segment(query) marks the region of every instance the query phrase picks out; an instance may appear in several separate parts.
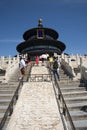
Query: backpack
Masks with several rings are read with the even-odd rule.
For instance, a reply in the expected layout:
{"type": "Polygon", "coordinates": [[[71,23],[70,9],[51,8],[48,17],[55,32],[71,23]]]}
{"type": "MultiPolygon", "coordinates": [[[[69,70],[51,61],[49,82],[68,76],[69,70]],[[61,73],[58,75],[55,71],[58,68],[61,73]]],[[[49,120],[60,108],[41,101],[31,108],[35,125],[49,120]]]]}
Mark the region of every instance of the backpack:
{"type": "Polygon", "coordinates": [[[53,65],[53,69],[58,69],[58,62],[56,61],[54,61],[53,65]]]}

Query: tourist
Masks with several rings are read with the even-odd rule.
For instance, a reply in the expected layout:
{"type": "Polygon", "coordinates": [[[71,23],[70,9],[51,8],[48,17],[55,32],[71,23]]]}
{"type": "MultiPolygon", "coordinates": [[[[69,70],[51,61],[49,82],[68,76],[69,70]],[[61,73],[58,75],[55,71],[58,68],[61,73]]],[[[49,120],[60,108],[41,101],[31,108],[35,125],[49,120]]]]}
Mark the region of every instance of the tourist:
{"type": "Polygon", "coordinates": [[[52,69],[53,61],[53,56],[50,56],[49,59],[50,68],[52,69]]]}
{"type": "Polygon", "coordinates": [[[36,56],[35,61],[36,61],[36,65],[40,64],[39,63],[39,58],[40,57],[36,56]]]}
{"type": "Polygon", "coordinates": [[[24,74],[25,76],[26,67],[25,60],[21,57],[20,56],[20,60],[19,67],[21,72],[21,76],[20,76],[19,80],[23,80],[24,74]]]}
{"type": "Polygon", "coordinates": [[[60,81],[60,76],[58,70],[58,64],[57,57],[54,57],[53,66],[53,71],[54,77],[57,76],[59,81],[60,81]]]}

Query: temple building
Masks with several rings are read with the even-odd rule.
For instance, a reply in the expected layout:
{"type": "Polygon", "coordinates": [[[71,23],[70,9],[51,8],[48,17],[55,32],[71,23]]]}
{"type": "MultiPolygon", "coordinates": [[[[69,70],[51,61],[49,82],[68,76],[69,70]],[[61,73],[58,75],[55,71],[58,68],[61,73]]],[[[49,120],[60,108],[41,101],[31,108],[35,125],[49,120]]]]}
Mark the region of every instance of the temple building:
{"type": "Polygon", "coordinates": [[[52,54],[56,53],[60,55],[65,49],[66,47],[66,45],[62,42],[56,39],[60,38],[59,37],[59,35],[54,29],[48,28],[43,27],[42,20],[43,19],[39,19],[38,22],[38,27],[30,29],[25,32],[24,31],[23,38],[25,40],[18,45],[17,46],[16,48],[19,53],[22,54],[28,53],[28,54],[32,56],[44,54],[45,53],[52,54]]]}

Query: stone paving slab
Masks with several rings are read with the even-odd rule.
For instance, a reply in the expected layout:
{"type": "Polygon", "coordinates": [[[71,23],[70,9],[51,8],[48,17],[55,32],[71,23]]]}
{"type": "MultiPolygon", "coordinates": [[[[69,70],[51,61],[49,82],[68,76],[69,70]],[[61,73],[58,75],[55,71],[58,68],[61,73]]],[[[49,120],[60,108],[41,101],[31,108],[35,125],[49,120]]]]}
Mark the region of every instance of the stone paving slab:
{"type": "Polygon", "coordinates": [[[51,82],[27,82],[29,83],[25,83],[24,86],[23,86],[18,100],[13,113],[6,130],[39,130],[64,130],[61,118],[60,117],[60,116],[54,92],[53,87],[51,82]]]}

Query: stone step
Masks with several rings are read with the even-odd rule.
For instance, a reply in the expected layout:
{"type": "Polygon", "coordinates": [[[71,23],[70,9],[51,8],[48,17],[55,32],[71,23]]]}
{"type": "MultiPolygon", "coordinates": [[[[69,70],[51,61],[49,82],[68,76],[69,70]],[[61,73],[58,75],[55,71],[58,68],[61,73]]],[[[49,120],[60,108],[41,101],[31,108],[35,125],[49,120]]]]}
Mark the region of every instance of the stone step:
{"type": "Polygon", "coordinates": [[[60,78],[63,79],[64,79],[67,80],[65,79],[69,80],[69,77],[65,76],[61,76],[60,74],[60,78]]]}
{"type": "Polygon", "coordinates": [[[74,88],[69,87],[67,88],[61,88],[61,91],[64,92],[74,92],[79,91],[77,92],[81,91],[85,91],[85,88],[81,87],[72,87],[74,88]]]}
{"type": "Polygon", "coordinates": [[[79,96],[81,97],[77,97],[73,98],[75,97],[69,98],[65,98],[66,103],[78,103],[82,102],[87,101],[87,96],[79,96]]]}
{"type": "Polygon", "coordinates": [[[61,78],[59,83],[63,85],[64,85],[67,84],[65,85],[69,84],[69,80],[66,80],[62,79],[61,81],[61,78]]]}
{"type": "Polygon", "coordinates": [[[72,87],[70,86],[77,87],[83,87],[84,89],[84,86],[79,86],[79,84],[76,84],[72,82],[70,80],[66,83],[68,84],[66,84],[61,83],[61,86],[64,86],[64,84],[66,88],[66,85],[68,87],[72,87]]]}
{"type": "Polygon", "coordinates": [[[87,130],[87,120],[80,120],[76,121],[73,121],[76,128],[76,130],[87,130]]]}
{"type": "Polygon", "coordinates": [[[10,102],[10,99],[0,99],[0,103],[5,102],[10,102]]]}
{"type": "Polygon", "coordinates": [[[0,83],[0,88],[3,87],[14,87],[18,86],[19,82],[18,83],[16,82],[9,82],[9,83],[5,85],[1,84],[0,83]]]}
{"type": "Polygon", "coordinates": [[[5,91],[3,90],[8,91],[10,90],[11,91],[15,91],[17,87],[2,87],[1,86],[0,91],[5,91]]]}
{"type": "Polygon", "coordinates": [[[65,73],[63,69],[59,69],[59,73],[65,75],[67,75],[67,73],[65,73]]]}
{"type": "Polygon", "coordinates": [[[18,81],[20,80],[17,80],[13,81],[9,81],[9,86],[13,86],[14,88],[14,86],[18,86],[20,82],[18,81]],[[13,84],[14,85],[12,85],[12,84],[13,84]]]}
{"type": "Polygon", "coordinates": [[[13,85],[11,86],[15,85],[18,83],[15,84],[15,82],[13,83],[9,82],[7,83],[0,83],[0,86],[6,86],[13,85]]]}
{"type": "Polygon", "coordinates": [[[65,77],[69,78],[67,75],[61,74],[59,73],[62,78],[67,78],[65,77]]]}
{"type": "MultiPolygon", "coordinates": [[[[4,116],[5,113],[10,103],[15,91],[19,84],[18,77],[19,77],[17,71],[15,71],[15,75],[14,73],[8,83],[0,83],[0,122],[4,116]]],[[[4,126],[2,130],[6,130],[6,126],[7,126],[9,119],[9,115],[4,126]]]]}
{"type": "Polygon", "coordinates": [[[0,93],[0,96],[3,96],[1,97],[6,96],[13,96],[15,94],[13,93],[10,94],[6,93],[0,93]]]}
{"type": "Polygon", "coordinates": [[[69,85],[69,83],[70,85],[69,80],[60,80],[60,85],[69,85]]]}
{"type": "Polygon", "coordinates": [[[10,100],[0,100],[0,106],[4,106],[5,104],[5,106],[10,105],[8,104],[12,101],[10,100]]]}
{"type": "Polygon", "coordinates": [[[9,118],[7,118],[5,123],[2,129],[2,130],[6,130],[6,128],[10,119],[10,116],[7,117],[9,118]]]}
{"type": "Polygon", "coordinates": [[[58,70],[58,72],[62,75],[66,75],[63,70],[58,70]]]}
{"type": "Polygon", "coordinates": [[[11,86],[18,86],[19,82],[9,82],[8,85],[11,86]]]}
{"type": "Polygon", "coordinates": [[[17,82],[12,83],[14,84],[9,83],[11,84],[4,85],[0,85],[0,88],[13,87],[17,87],[18,86],[17,82]]]}
{"type": "Polygon", "coordinates": [[[0,113],[0,123],[1,123],[3,116],[4,118],[4,113],[0,113]]]}
{"type": "Polygon", "coordinates": [[[4,107],[4,109],[1,105],[2,108],[0,108],[0,113],[5,113],[8,106],[4,107]]]}
{"type": "Polygon", "coordinates": [[[10,79],[10,81],[8,81],[14,83],[19,82],[19,77],[16,79],[10,79]]]}
{"type": "Polygon", "coordinates": [[[14,90],[0,90],[0,94],[10,94],[14,93],[14,90]]]}
{"type": "Polygon", "coordinates": [[[0,106],[0,109],[7,109],[9,107],[7,106],[0,106]]]}
{"type": "MultiPolygon", "coordinates": [[[[72,82],[72,83],[68,85],[69,84],[65,85],[67,84],[62,84],[61,83],[60,88],[79,88],[82,86],[79,87],[79,86],[78,82],[77,84],[72,82]]],[[[84,87],[83,86],[83,88],[84,88],[84,87]]]]}
{"type": "Polygon", "coordinates": [[[87,91],[82,91],[80,92],[67,92],[65,93],[64,91],[63,95],[65,98],[68,97],[73,97],[86,96],[87,95],[87,91]]]}
{"type": "Polygon", "coordinates": [[[70,114],[73,120],[75,121],[78,120],[76,121],[81,120],[87,120],[87,112],[86,112],[79,110],[77,111],[70,111],[70,114]]]}
{"type": "Polygon", "coordinates": [[[5,95],[1,96],[0,94],[0,100],[5,99],[10,99],[11,101],[12,97],[13,96],[8,95],[5,95]]]}
{"type": "Polygon", "coordinates": [[[5,106],[1,106],[0,109],[0,113],[5,113],[8,107],[6,104],[5,106]]]}
{"type": "MultiPolygon", "coordinates": [[[[87,130],[87,106],[85,110],[84,112],[84,106],[87,105],[87,92],[85,88],[84,89],[83,84],[78,81],[79,82],[70,80],[68,81],[63,81],[65,80],[61,81],[60,82],[60,88],[63,94],[65,102],[66,102],[68,108],[73,121],[75,126],[76,130],[87,130]]],[[[62,75],[63,77],[63,72],[62,75]]],[[[71,129],[70,127],[69,130],[71,129]]],[[[60,74],[61,76],[61,73],[60,74]]]]}
{"type": "Polygon", "coordinates": [[[12,76],[10,79],[12,80],[13,78],[14,80],[18,79],[19,76],[15,75],[16,76],[12,76]]]}
{"type": "Polygon", "coordinates": [[[69,110],[75,111],[76,110],[80,110],[84,107],[83,106],[87,105],[87,101],[83,101],[85,102],[71,104],[69,103],[66,104],[69,110]]]}

